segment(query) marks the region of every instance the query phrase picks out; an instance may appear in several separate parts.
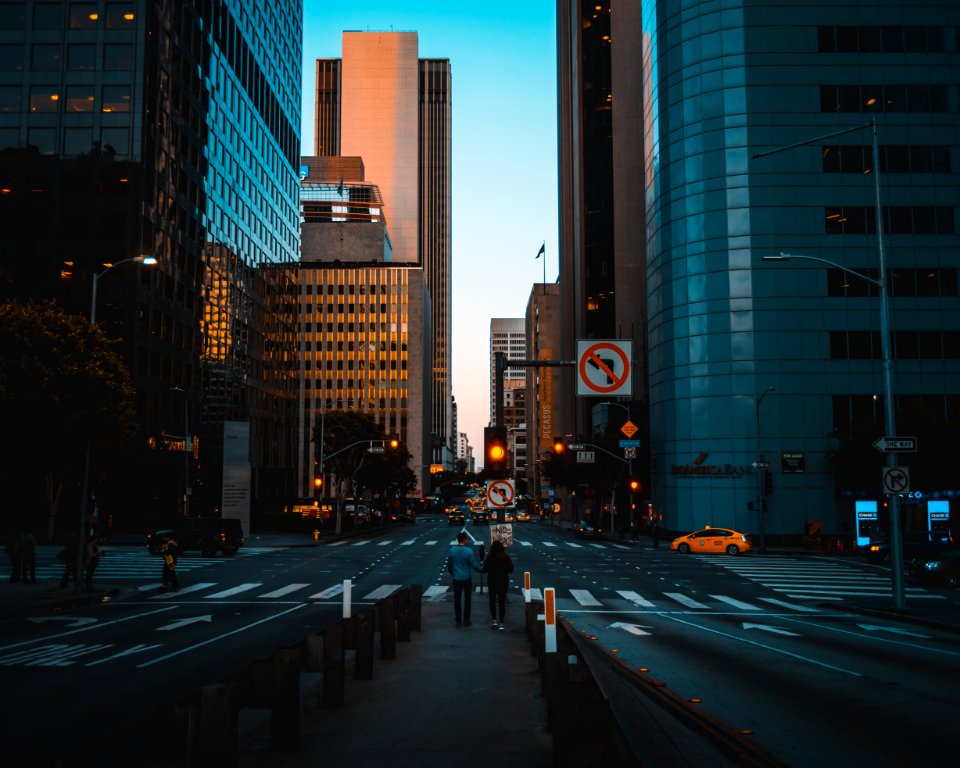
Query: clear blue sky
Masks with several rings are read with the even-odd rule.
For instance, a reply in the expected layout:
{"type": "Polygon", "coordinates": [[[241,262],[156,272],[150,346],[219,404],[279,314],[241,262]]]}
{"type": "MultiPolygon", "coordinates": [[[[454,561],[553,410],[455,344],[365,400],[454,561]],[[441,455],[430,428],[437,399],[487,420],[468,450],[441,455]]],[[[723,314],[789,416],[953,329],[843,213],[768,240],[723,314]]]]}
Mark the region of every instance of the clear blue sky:
{"type": "Polygon", "coordinates": [[[420,58],[449,58],[452,70],[453,326],[452,366],[453,390],[459,409],[459,431],[467,433],[480,466],[482,462],[482,431],[489,421],[489,330],[491,317],[522,317],[533,283],[543,281],[544,259],[534,259],[542,243],[546,242],[546,280],[557,279],[557,206],[555,0],[537,0],[508,4],[477,0],[374,0],[333,3],[328,0],[304,0],[304,49],[303,148],[307,154],[313,141],[314,62],[318,58],[339,58],[342,31],[417,31],[420,58]]]}

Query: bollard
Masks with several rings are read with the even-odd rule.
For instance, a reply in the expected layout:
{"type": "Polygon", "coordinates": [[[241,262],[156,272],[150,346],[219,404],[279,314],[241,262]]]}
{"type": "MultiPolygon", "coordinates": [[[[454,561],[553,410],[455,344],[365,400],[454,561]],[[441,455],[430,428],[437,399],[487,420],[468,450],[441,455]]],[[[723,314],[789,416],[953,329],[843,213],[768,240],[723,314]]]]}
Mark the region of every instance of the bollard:
{"type": "Polygon", "coordinates": [[[273,659],[273,687],[271,701],[271,748],[278,751],[294,751],[300,748],[301,723],[300,690],[299,678],[302,664],[300,648],[276,648],[273,659]]]}
{"type": "Polygon", "coordinates": [[[395,594],[397,605],[397,640],[408,643],[411,639],[410,630],[410,595],[409,588],[404,588],[395,594]]]}
{"type": "Polygon", "coordinates": [[[273,684],[273,659],[267,658],[255,660],[249,663],[245,670],[245,706],[253,708],[266,708],[270,707],[273,684]]]}
{"type": "Polygon", "coordinates": [[[555,592],[555,588],[545,588],[544,593],[544,648],[546,653],[555,653],[557,650],[557,630],[556,623],[555,592]]]}
{"type": "Polygon", "coordinates": [[[373,608],[368,608],[358,613],[354,620],[355,624],[355,633],[356,649],[354,659],[354,680],[369,680],[373,678],[373,668],[374,620],[375,612],[373,608]]]}
{"type": "Polygon", "coordinates": [[[323,675],[321,703],[323,707],[342,707],[344,703],[344,674],[345,662],[343,640],[343,623],[338,623],[324,629],[323,650],[323,675]]]}
{"type": "Polygon", "coordinates": [[[422,594],[423,588],[421,584],[413,584],[409,586],[411,601],[411,619],[410,624],[412,630],[421,631],[422,627],[422,594]]]}
{"type": "Polygon", "coordinates": [[[229,684],[217,683],[203,686],[200,690],[200,703],[199,730],[197,744],[198,766],[236,767],[238,758],[238,721],[235,697],[235,685],[229,684]]]}
{"type": "Polygon", "coordinates": [[[529,603],[531,599],[531,577],[529,571],[525,571],[523,575],[523,586],[522,590],[525,602],[529,603]]]}
{"type": "Polygon", "coordinates": [[[381,645],[380,657],[384,659],[396,659],[396,629],[395,625],[396,605],[396,599],[392,596],[380,600],[377,605],[379,616],[378,626],[380,631],[381,645]]]}
{"type": "Polygon", "coordinates": [[[314,532],[313,538],[315,542],[319,540],[319,537],[320,533],[319,529],[315,529],[314,532]]]}
{"type": "Polygon", "coordinates": [[[156,756],[162,765],[192,765],[196,754],[197,736],[199,731],[200,711],[200,703],[198,693],[194,694],[175,703],[170,712],[170,728],[171,738],[164,745],[163,740],[159,740],[156,745],[158,750],[156,756]]]}
{"type": "Polygon", "coordinates": [[[351,580],[348,579],[343,581],[343,590],[342,594],[343,598],[343,608],[342,617],[346,619],[351,617],[352,584],[351,580]]]}
{"type": "Polygon", "coordinates": [[[323,666],[323,637],[322,633],[313,633],[306,636],[302,642],[302,648],[304,671],[312,673],[318,672],[322,672],[323,666]]]}

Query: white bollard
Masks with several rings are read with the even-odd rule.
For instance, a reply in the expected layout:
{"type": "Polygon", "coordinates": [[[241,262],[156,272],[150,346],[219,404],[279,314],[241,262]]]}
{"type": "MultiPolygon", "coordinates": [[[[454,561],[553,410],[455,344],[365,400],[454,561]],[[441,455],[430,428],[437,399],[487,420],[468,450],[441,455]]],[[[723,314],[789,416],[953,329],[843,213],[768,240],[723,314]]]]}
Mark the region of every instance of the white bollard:
{"type": "Polygon", "coordinates": [[[346,619],[351,617],[351,595],[352,585],[351,580],[348,579],[343,581],[343,618],[346,619]]]}
{"type": "Polygon", "coordinates": [[[544,591],[544,610],[545,632],[544,636],[546,653],[553,653],[557,651],[556,616],[555,601],[555,588],[546,588],[544,591]]]}

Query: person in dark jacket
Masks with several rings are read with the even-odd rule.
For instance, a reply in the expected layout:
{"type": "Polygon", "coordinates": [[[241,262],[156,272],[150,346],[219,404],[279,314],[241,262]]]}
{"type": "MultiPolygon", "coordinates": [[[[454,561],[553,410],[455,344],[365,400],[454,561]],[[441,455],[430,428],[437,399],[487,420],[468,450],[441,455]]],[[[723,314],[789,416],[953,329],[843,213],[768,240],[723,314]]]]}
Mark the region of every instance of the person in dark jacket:
{"type": "Polygon", "coordinates": [[[504,631],[506,597],[509,584],[509,575],[514,569],[513,563],[501,541],[497,540],[492,543],[489,555],[485,559],[482,569],[487,575],[491,621],[491,627],[504,631]]]}
{"type": "Polygon", "coordinates": [[[473,588],[471,575],[472,571],[481,572],[480,565],[477,560],[472,547],[467,545],[468,536],[463,530],[457,534],[456,545],[451,546],[448,559],[448,570],[452,576],[454,591],[455,624],[458,627],[471,625],[471,601],[473,588]]]}

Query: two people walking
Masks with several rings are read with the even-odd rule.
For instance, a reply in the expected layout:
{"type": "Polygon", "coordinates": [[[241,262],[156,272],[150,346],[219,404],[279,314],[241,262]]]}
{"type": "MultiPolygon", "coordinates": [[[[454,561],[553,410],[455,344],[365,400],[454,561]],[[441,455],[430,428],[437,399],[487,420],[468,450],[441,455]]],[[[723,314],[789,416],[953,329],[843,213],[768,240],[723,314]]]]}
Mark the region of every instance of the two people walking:
{"type": "Polygon", "coordinates": [[[503,630],[507,592],[509,585],[509,574],[513,572],[513,563],[501,541],[494,541],[482,567],[478,561],[472,547],[467,545],[468,537],[462,530],[457,536],[457,543],[451,546],[448,561],[448,570],[452,576],[454,592],[455,627],[471,626],[472,591],[473,593],[472,572],[487,573],[487,578],[490,604],[491,626],[503,630]]]}

